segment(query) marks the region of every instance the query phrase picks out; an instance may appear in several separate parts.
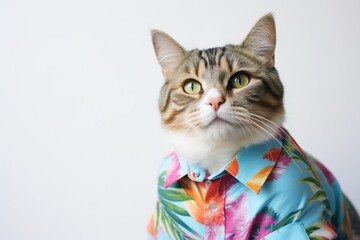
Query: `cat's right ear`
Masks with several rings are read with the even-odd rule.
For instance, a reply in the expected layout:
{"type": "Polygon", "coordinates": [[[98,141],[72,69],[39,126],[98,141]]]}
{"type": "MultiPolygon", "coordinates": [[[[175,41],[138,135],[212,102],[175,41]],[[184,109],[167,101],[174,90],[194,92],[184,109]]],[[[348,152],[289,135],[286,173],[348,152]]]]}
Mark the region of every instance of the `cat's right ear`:
{"type": "Polygon", "coordinates": [[[186,50],[175,40],[165,33],[161,31],[157,30],[153,30],[151,31],[153,46],[159,63],[162,69],[165,80],[168,80],[171,76],[171,75],[181,62],[184,58],[186,54],[186,50]]]}
{"type": "Polygon", "coordinates": [[[275,62],[274,58],[276,42],[276,31],[275,22],[274,18],[272,14],[267,14],[258,21],[252,29],[244,41],[241,45],[241,47],[247,49],[260,56],[264,56],[267,61],[266,66],[273,67],[275,62]]]}

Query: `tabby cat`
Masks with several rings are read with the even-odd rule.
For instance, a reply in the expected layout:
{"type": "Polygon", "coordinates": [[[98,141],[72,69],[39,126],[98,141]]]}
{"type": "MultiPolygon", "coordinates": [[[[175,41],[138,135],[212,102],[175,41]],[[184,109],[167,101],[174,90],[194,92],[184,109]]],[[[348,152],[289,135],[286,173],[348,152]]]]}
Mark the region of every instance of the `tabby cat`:
{"type": "Polygon", "coordinates": [[[148,239],[329,239],[360,239],[360,220],[354,208],[341,191],[339,184],[334,177],[323,165],[301,149],[290,135],[282,126],[285,114],[283,100],[284,90],[275,66],[274,53],[276,42],[275,24],[273,16],[269,14],[259,20],[241,44],[200,50],[196,49],[188,51],[168,35],[158,30],[152,31],[153,46],[165,80],[159,99],[159,107],[163,125],[175,150],[163,160],[160,170],[158,191],[159,197],[156,210],[148,225],[148,239]]]}

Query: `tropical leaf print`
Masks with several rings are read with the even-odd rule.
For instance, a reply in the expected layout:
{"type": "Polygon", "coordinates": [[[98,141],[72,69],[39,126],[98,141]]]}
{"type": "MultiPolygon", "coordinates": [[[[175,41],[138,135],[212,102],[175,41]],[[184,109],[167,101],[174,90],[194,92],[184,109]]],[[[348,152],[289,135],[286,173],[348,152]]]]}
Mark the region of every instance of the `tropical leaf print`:
{"type": "Polygon", "coordinates": [[[316,165],[318,166],[320,170],[324,173],[325,177],[330,185],[332,185],[335,180],[335,178],[331,172],[321,163],[319,161],[315,160],[316,165]]]}
{"type": "Polygon", "coordinates": [[[163,206],[168,210],[166,211],[172,212],[170,213],[175,213],[179,215],[185,216],[189,216],[189,213],[184,209],[173,204],[169,202],[164,200],[165,201],[162,201],[163,206]]]}
{"type": "Polygon", "coordinates": [[[313,195],[308,201],[309,204],[313,202],[317,202],[321,205],[323,206],[322,218],[325,219],[330,220],[331,216],[331,212],[329,200],[328,199],[326,193],[322,187],[320,182],[314,177],[306,177],[298,181],[298,183],[307,184],[308,184],[314,193],[313,195]]]}
{"type": "Polygon", "coordinates": [[[278,222],[274,228],[274,231],[279,229],[286,225],[291,223],[295,221],[297,217],[298,218],[302,214],[303,210],[304,209],[298,209],[286,215],[283,219],[278,222]]]}
{"type": "Polygon", "coordinates": [[[305,229],[307,233],[309,236],[310,240],[314,240],[323,239],[327,240],[330,239],[334,239],[337,235],[330,225],[327,224],[326,221],[322,221],[318,223],[305,229]]]}
{"type": "Polygon", "coordinates": [[[309,237],[310,240],[329,240],[331,239],[321,236],[315,236],[313,237],[309,237]]]}
{"type": "Polygon", "coordinates": [[[319,182],[313,177],[306,177],[304,178],[300,180],[299,179],[299,183],[306,183],[310,184],[310,183],[314,184],[314,186],[318,187],[316,188],[321,188],[321,186],[319,182]]]}
{"type": "Polygon", "coordinates": [[[315,164],[309,160],[309,156],[305,155],[305,154],[297,144],[290,136],[291,135],[286,135],[283,141],[284,143],[283,148],[284,146],[284,151],[288,154],[291,160],[298,161],[307,166],[306,170],[310,173],[310,174],[303,178],[298,181],[299,184],[307,184],[314,194],[308,201],[309,204],[313,202],[317,202],[321,205],[323,210],[321,215],[323,219],[330,220],[331,216],[331,210],[329,201],[325,192],[321,184],[321,181],[315,169],[315,164]]]}
{"type": "Polygon", "coordinates": [[[343,201],[334,198],[333,193],[328,194],[323,186],[330,184],[338,191],[337,182],[328,170],[310,156],[305,154],[289,135],[283,134],[280,140],[278,147],[270,148],[268,144],[264,145],[260,151],[256,145],[256,155],[249,150],[249,155],[241,155],[224,167],[225,171],[213,176],[205,176],[206,182],[199,182],[200,178],[191,178],[191,173],[197,176],[204,168],[191,168],[179,160],[175,153],[168,156],[161,170],[158,189],[159,198],[156,210],[148,225],[148,236],[152,239],[192,240],[201,239],[213,240],[224,239],[230,240],[245,239],[262,239],[275,236],[281,230],[291,229],[292,223],[301,222],[295,225],[305,239],[317,240],[324,239],[360,239],[360,219],[355,210],[345,196],[343,201]],[[337,213],[331,212],[330,201],[342,206],[337,213]],[[264,190],[260,192],[267,180],[272,183],[265,186],[264,190]],[[259,161],[257,167],[254,161],[259,161]],[[306,227],[304,232],[301,227],[306,227]]]}
{"type": "Polygon", "coordinates": [[[308,235],[309,235],[316,231],[320,229],[320,228],[316,226],[312,226],[310,227],[309,227],[305,229],[308,235]]]}
{"type": "Polygon", "coordinates": [[[203,183],[200,183],[196,184],[196,183],[192,181],[180,180],[179,182],[181,186],[183,186],[184,191],[186,195],[190,197],[190,201],[188,201],[184,202],[185,205],[188,212],[191,216],[193,218],[198,222],[202,224],[204,224],[204,213],[205,199],[206,189],[203,183]]]}
{"type": "Polygon", "coordinates": [[[348,212],[349,220],[352,227],[352,239],[360,239],[360,219],[358,214],[356,210],[352,204],[345,195],[343,195],[344,201],[344,212],[348,212]]]}
{"type": "Polygon", "coordinates": [[[164,185],[167,172],[165,171],[161,173],[159,179],[158,190],[159,198],[159,202],[157,208],[157,221],[159,221],[169,236],[172,236],[173,239],[184,239],[185,234],[184,229],[189,233],[190,233],[197,237],[201,237],[201,235],[195,231],[182,220],[179,216],[190,216],[189,212],[174,203],[179,202],[186,202],[190,200],[193,200],[190,195],[187,194],[183,188],[172,187],[172,185],[165,189],[164,185]]]}

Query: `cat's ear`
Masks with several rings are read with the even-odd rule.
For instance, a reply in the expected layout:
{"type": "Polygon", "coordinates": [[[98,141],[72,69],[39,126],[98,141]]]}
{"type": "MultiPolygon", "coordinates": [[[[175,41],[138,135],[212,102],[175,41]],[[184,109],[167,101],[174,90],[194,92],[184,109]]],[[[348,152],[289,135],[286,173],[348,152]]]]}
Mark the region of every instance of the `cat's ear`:
{"type": "Polygon", "coordinates": [[[151,32],[154,49],[159,63],[162,69],[164,76],[166,80],[173,72],[177,68],[179,64],[184,58],[186,54],[186,50],[175,40],[165,33],[161,31],[157,30],[152,30],[151,32]]]}
{"type": "Polygon", "coordinates": [[[274,67],[274,57],[276,42],[276,31],[275,22],[272,14],[267,14],[259,20],[251,30],[246,38],[240,46],[242,48],[248,49],[258,55],[265,57],[267,61],[267,65],[270,67],[274,67]]]}

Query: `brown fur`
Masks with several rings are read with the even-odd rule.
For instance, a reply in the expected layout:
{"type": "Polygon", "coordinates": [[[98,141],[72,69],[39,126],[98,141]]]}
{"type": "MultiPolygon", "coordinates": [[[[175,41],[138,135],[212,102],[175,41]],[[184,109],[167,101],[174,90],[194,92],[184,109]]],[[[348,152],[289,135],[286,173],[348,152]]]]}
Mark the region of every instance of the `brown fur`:
{"type": "MultiPolygon", "coordinates": [[[[196,117],[199,102],[209,89],[214,88],[218,89],[224,99],[230,102],[233,111],[242,114],[252,113],[273,121],[284,113],[283,102],[283,88],[276,70],[273,65],[274,61],[274,56],[275,42],[273,48],[262,52],[254,46],[254,39],[259,38],[264,33],[270,36],[270,41],[275,41],[275,25],[271,15],[267,15],[258,22],[241,45],[228,45],[221,47],[202,50],[195,49],[190,51],[186,51],[174,40],[167,35],[157,31],[153,33],[153,37],[155,49],[160,46],[156,42],[157,35],[161,35],[172,43],[178,51],[177,58],[172,60],[171,69],[167,65],[163,63],[163,69],[165,80],[159,99],[159,107],[162,118],[162,124],[167,129],[179,131],[190,131],[195,128],[202,127],[201,120],[196,117]],[[244,71],[249,75],[251,84],[242,89],[229,89],[228,82],[232,75],[240,71],[244,71]],[[200,82],[204,88],[202,94],[190,95],[183,91],[183,85],[187,79],[194,79],[200,82]],[[172,64],[176,62],[179,64],[172,64]]],[[[241,117],[230,123],[237,127],[243,125],[241,117]]],[[[156,50],[160,61],[159,53],[161,49],[156,50]]],[[[257,126],[251,126],[257,128],[257,126]]]]}

